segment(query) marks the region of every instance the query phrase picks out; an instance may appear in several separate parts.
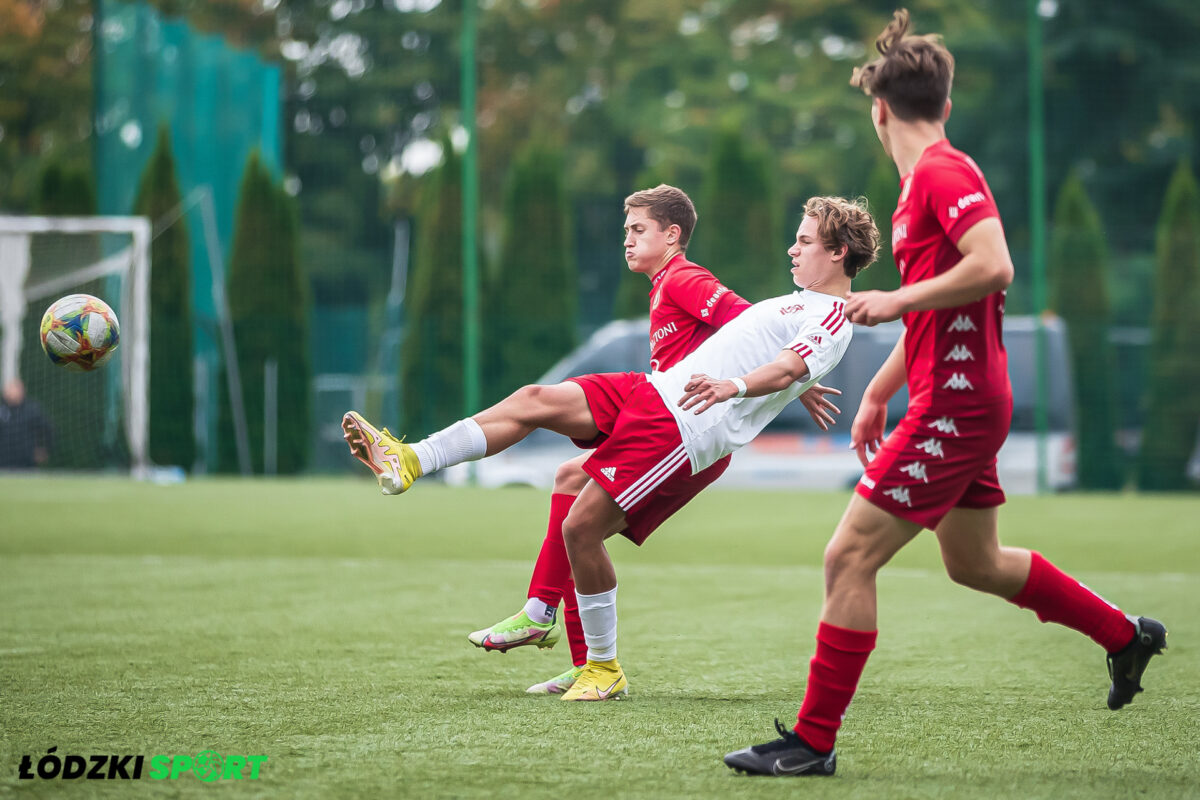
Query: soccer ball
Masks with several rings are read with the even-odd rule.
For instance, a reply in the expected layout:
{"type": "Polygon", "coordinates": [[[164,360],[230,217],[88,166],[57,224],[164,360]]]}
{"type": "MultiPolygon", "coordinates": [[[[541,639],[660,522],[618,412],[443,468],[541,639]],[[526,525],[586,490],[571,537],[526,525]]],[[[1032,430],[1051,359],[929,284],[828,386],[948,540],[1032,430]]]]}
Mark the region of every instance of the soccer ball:
{"type": "Polygon", "coordinates": [[[90,371],[100,366],[114,354],[119,342],[119,322],[111,307],[101,299],[85,294],[73,294],[57,300],[45,311],[40,326],[40,338],[43,350],[53,363],[77,371],[90,371]]]}

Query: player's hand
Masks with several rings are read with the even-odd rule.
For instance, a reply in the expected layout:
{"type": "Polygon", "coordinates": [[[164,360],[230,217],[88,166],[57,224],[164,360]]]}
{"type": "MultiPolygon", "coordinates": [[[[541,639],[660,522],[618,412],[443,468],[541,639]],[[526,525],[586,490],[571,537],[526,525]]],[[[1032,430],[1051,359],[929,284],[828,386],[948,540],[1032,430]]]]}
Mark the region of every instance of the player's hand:
{"type": "Polygon", "coordinates": [[[854,450],[864,468],[869,464],[871,458],[879,449],[883,442],[887,413],[887,403],[869,402],[865,397],[852,424],[850,448],[854,450]]]}
{"type": "Polygon", "coordinates": [[[872,290],[861,292],[853,292],[849,295],[845,308],[845,316],[854,324],[870,326],[900,318],[905,310],[902,297],[895,291],[883,291],[872,290]]]}
{"type": "Polygon", "coordinates": [[[841,413],[840,409],[824,396],[828,394],[838,396],[843,393],[835,388],[827,387],[817,383],[801,394],[799,398],[817,426],[824,431],[829,431],[829,425],[836,425],[836,420],[831,416],[830,412],[837,414],[841,413]]]}
{"type": "Polygon", "coordinates": [[[712,378],[704,374],[693,374],[684,388],[685,393],[678,402],[679,407],[686,410],[696,407],[695,414],[699,414],[716,404],[727,400],[735,396],[738,390],[732,381],[712,378]]]}

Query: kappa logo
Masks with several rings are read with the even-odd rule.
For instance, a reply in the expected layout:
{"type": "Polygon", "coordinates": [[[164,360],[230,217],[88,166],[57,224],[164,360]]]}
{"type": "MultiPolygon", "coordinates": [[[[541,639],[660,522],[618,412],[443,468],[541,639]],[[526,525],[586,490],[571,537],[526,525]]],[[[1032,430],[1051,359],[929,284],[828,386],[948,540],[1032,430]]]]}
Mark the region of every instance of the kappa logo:
{"type": "Polygon", "coordinates": [[[943,433],[948,433],[958,437],[959,435],[954,418],[944,416],[929,423],[928,427],[933,428],[943,433]]]}
{"type": "Polygon", "coordinates": [[[914,462],[901,468],[900,471],[908,474],[913,478],[928,484],[928,479],[924,463],[920,462],[914,462]]]}
{"type": "Polygon", "coordinates": [[[959,361],[974,360],[974,356],[966,346],[961,344],[955,346],[944,358],[945,361],[959,361]]]}
{"type": "Polygon", "coordinates": [[[952,373],[945,383],[941,388],[959,391],[974,391],[973,384],[968,380],[964,374],[960,373],[952,373]]]}
{"type": "Polygon", "coordinates": [[[944,452],[941,443],[938,439],[932,437],[916,445],[916,449],[920,450],[931,456],[935,456],[939,458],[944,458],[944,452]]]}
{"type": "Polygon", "coordinates": [[[972,332],[978,330],[970,317],[965,314],[958,314],[946,330],[949,332],[972,332]]]}
{"type": "Polygon", "coordinates": [[[600,472],[610,481],[615,481],[615,477],[616,471],[615,467],[605,467],[600,469],[600,472]]]}
{"type": "Polygon", "coordinates": [[[897,502],[911,508],[912,504],[908,487],[895,487],[884,492],[883,494],[892,498],[897,502]]]}

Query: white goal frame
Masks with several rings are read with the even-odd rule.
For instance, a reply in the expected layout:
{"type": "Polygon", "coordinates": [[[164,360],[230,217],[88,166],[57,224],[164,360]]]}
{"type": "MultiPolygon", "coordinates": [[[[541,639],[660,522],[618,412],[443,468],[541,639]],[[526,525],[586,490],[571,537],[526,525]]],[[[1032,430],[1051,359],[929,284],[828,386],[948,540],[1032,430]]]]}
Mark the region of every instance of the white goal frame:
{"type": "Polygon", "coordinates": [[[30,303],[50,302],[80,283],[111,275],[124,273],[121,302],[122,334],[122,386],[124,394],[124,427],[134,476],[145,475],[149,468],[148,444],[149,432],[149,302],[151,223],[148,218],[135,216],[0,216],[0,382],[6,382],[19,373],[22,313],[30,303]],[[61,276],[32,285],[25,285],[30,268],[30,242],[33,235],[47,233],[81,234],[94,233],[123,233],[131,235],[130,245],[117,253],[61,276]]]}

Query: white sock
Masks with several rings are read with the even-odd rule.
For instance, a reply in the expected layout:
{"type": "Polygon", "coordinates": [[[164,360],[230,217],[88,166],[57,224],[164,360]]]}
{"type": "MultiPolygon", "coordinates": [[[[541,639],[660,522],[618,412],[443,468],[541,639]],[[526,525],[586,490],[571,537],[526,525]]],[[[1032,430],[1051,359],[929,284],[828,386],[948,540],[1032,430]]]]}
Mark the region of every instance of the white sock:
{"type": "Polygon", "coordinates": [[[486,454],[487,440],[480,426],[471,417],[459,421],[411,446],[419,458],[423,476],[436,471],[467,461],[478,460],[486,454]]]}
{"type": "Polygon", "coordinates": [[[617,587],[611,590],[593,595],[586,595],[576,592],[580,617],[588,650],[587,658],[591,661],[608,661],[616,658],[617,650],[617,628],[616,597],[617,587]]]}
{"type": "Polygon", "coordinates": [[[548,604],[536,597],[528,598],[528,600],[524,607],[525,614],[534,622],[541,624],[545,624],[551,622],[554,618],[557,606],[552,607],[548,604]]]}

